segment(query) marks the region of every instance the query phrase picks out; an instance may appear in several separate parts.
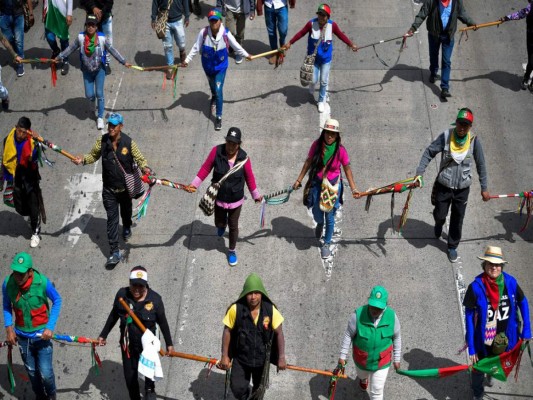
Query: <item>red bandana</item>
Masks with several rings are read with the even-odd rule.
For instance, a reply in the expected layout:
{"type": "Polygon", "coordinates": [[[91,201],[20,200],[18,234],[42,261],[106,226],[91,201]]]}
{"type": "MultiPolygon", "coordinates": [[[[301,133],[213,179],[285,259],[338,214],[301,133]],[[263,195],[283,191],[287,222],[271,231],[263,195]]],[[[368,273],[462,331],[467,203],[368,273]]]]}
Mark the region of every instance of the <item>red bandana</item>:
{"type": "Polygon", "coordinates": [[[18,301],[23,293],[24,293],[29,290],[33,281],[33,273],[22,286],[19,286],[19,292],[17,295],[16,301],[18,301]]]}

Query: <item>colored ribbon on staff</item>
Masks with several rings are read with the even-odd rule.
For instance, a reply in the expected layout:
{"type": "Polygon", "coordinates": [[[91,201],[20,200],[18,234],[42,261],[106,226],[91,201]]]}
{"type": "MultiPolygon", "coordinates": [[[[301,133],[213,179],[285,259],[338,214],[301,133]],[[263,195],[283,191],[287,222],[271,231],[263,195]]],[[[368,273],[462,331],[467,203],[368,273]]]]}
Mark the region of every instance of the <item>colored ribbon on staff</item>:
{"type": "Polygon", "coordinates": [[[530,221],[533,210],[533,190],[531,191],[527,191],[511,194],[507,194],[491,195],[490,197],[491,199],[506,198],[519,198],[519,202],[518,211],[521,217],[525,207],[526,215],[526,220],[523,226],[521,227],[520,232],[523,232],[527,227],[530,221]]]}
{"type": "MultiPolygon", "coordinates": [[[[52,340],[69,343],[90,344],[91,346],[91,367],[94,368],[95,375],[99,375],[102,367],[102,363],[98,353],[97,354],[96,347],[99,342],[97,339],[88,338],[88,337],[68,335],[54,334],[53,333],[52,340]]],[[[41,333],[36,336],[41,337],[41,333]]]]}
{"type": "MultiPolygon", "coordinates": [[[[143,72],[156,71],[161,71],[165,72],[171,69],[172,71],[172,76],[171,80],[173,81],[173,98],[176,98],[177,93],[177,89],[178,69],[181,66],[178,64],[172,64],[174,65],[160,66],[144,67],[133,65],[129,68],[139,71],[143,72]]],[[[165,74],[163,77],[162,90],[166,90],[166,82],[167,80],[165,74]]]]}
{"type": "Polygon", "coordinates": [[[385,66],[389,68],[391,68],[379,55],[376,50],[376,46],[384,43],[397,40],[402,39],[400,46],[398,57],[393,66],[395,66],[399,61],[401,54],[406,47],[406,41],[408,36],[404,35],[396,37],[377,41],[378,42],[376,42],[358,47],[358,51],[365,48],[372,47],[376,56],[381,63],[385,66]]]}
{"type": "Polygon", "coordinates": [[[188,192],[188,185],[176,182],[171,181],[167,179],[161,178],[157,178],[151,175],[142,175],[141,180],[149,185],[148,191],[147,189],[144,194],[139,200],[134,212],[133,217],[139,220],[147,214],[147,210],[151,194],[152,188],[155,185],[159,185],[169,187],[176,189],[180,189],[188,192]]]}
{"type": "Polygon", "coordinates": [[[365,211],[368,212],[370,207],[373,196],[392,193],[391,204],[391,222],[393,231],[395,231],[394,222],[394,197],[395,193],[401,193],[407,190],[410,190],[403,208],[397,230],[400,234],[407,221],[407,217],[412,196],[412,191],[414,188],[421,187],[424,185],[422,176],[417,176],[403,180],[375,189],[371,189],[364,192],[360,193],[361,197],[367,196],[365,207],[365,211]]]}
{"type": "Polygon", "coordinates": [[[343,375],[344,375],[345,370],[345,366],[340,363],[339,363],[335,369],[334,368],[333,374],[330,379],[328,390],[328,400],[334,400],[336,390],[339,377],[343,375]]]}
{"type": "MultiPolygon", "coordinates": [[[[40,136],[34,137],[34,141],[35,140],[41,143],[45,146],[51,149],[56,152],[57,152],[70,159],[70,160],[74,160],[77,158],[76,157],[66,151],[65,151],[60,147],[45,139],[40,136]]],[[[54,164],[50,161],[50,165],[54,164]]]]}
{"type": "Polygon", "coordinates": [[[22,63],[30,64],[33,63],[47,63],[51,64],[51,81],[54,88],[56,86],[57,78],[57,69],[56,64],[54,59],[40,58],[32,58],[30,59],[23,59],[19,62],[22,63]]]}
{"type": "Polygon", "coordinates": [[[264,195],[261,203],[260,218],[260,228],[263,229],[266,223],[266,205],[278,205],[283,204],[289,201],[290,195],[294,189],[291,185],[286,188],[266,195],[264,195]]]}

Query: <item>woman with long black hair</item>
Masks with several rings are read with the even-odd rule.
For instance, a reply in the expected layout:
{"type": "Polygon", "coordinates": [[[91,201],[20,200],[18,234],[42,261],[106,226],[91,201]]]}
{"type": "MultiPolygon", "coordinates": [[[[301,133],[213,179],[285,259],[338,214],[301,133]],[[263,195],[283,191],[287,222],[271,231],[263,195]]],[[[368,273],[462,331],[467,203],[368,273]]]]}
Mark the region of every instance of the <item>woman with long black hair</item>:
{"type": "Polygon", "coordinates": [[[309,180],[304,193],[304,202],[308,208],[312,209],[313,217],[317,225],[315,229],[315,235],[317,239],[323,238],[323,243],[321,247],[321,256],[325,259],[331,256],[330,245],[334,229],[336,211],[342,203],[343,189],[341,166],[343,167],[353,198],[359,198],[360,196],[355,184],[350,166],[350,160],[347,152],[341,141],[338,121],[334,119],[328,119],[325,123],[320,136],[311,146],[307,158],[297,179],[293,185],[294,190],[299,188],[304,177],[309,170],[309,180]],[[324,237],[322,235],[325,224],[325,230],[324,237]]]}

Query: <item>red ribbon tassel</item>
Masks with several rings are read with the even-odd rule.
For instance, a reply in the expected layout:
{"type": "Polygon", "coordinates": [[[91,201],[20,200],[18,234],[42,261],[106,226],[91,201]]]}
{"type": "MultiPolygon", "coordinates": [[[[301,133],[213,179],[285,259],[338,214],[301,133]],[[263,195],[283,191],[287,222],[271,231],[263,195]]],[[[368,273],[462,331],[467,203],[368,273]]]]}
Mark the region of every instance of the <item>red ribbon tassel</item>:
{"type": "Polygon", "coordinates": [[[55,87],[56,87],[57,77],[57,70],[56,65],[57,64],[53,63],[51,65],[51,76],[52,86],[55,87]]]}

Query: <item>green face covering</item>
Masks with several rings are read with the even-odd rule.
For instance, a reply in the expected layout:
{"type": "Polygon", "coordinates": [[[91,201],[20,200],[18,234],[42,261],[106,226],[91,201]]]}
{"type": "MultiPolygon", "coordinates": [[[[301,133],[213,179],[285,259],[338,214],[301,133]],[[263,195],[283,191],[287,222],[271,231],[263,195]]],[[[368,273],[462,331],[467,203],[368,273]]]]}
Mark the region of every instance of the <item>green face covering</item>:
{"type": "Polygon", "coordinates": [[[460,146],[464,145],[468,137],[468,134],[461,138],[457,133],[455,128],[453,132],[454,136],[455,142],[460,146]]]}

